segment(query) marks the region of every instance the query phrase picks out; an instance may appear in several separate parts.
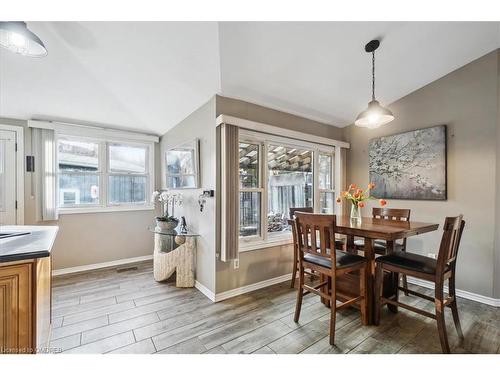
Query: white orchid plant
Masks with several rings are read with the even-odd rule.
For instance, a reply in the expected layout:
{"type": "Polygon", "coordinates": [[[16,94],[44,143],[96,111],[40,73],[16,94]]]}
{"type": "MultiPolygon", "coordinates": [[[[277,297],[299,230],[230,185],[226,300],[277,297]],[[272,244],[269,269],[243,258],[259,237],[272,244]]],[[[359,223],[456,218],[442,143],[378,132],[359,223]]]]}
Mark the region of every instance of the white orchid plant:
{"type": "Polygon", "coordinates": [[[182,193],[177,193],[171,192],[167,190],[161,190],[159,191],[153,191],[151,198],[151,202],[155,204],[158,203],[161,205],[162,212],[161,216],[156,217],[157,220],[170,222],[171,221],[180,221],[174,217],[174,206],[181,206],[183,202],[183,197],[182,193]],[[171,205],[171,212],[170,214],[169,207],[171,205]]]}

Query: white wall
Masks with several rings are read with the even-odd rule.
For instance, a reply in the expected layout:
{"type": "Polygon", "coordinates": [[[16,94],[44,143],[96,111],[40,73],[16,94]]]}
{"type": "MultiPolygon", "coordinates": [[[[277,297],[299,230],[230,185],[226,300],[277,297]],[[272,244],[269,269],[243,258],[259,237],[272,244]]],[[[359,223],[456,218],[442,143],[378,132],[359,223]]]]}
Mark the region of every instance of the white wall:
{"type": "Polygon", "coordinates": [[[197,200],[203,190],[211,189],[215,190],[216,184],[216,151],[215,104],[215,97],[214,97],[162,136],[160,144],[161,172],[162,188],[166,187],[165,174],[165,151],[169,148],[174,147],[197,138],[200,142],[200,157],[201,187],[197,189],[183,189],[178,191],[184,194],[184,204],[180,207],[176,207],[175,217],[185,216],[189,229],[201,235],[197,240],[196,280],[215,293],[215,198],[207,198],[207,204],[201,213],[197,200]]]}

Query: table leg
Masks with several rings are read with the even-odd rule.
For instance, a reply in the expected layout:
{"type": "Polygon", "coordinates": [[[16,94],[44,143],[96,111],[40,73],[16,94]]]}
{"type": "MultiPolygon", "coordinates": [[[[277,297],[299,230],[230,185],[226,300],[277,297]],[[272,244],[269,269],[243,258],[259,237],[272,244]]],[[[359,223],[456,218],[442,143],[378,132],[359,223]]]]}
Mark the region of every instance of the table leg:
{"type": "Polygon", "coordinates": [[[346,251],[352,253],[356,253],[354,242],[354,236],[350,235],[347,236],[346,247],[346,251]]]}
{"type": "Polygon", "coordinates": [[[364,255],[366,259],[366,284],[367,318],[368,324],[372,325],[374,321],[374,305],[375,301],[374,297],[375,277],[375,267],[374,254],[373,239],[369,238],[364,238],[364,255]]]}
{"type": "MultiPolygon", "coordinates": [[[[385,297],[388,298],[394,298],[395,301],[398,301],[398,296],[399,292],[398,288],[399,284],[399,273],[392,273],[390,279],[390,288],[388,288],[390,291],[390,295],[385,297]]],[[[386,241],[386,254],[389,254],[395,251],[395,242],[393,241],[386,241]]],[[[398,312],[398,307],[390,304],[387,304],[388,308],[391,312],[396,313],[398,312]]]]}

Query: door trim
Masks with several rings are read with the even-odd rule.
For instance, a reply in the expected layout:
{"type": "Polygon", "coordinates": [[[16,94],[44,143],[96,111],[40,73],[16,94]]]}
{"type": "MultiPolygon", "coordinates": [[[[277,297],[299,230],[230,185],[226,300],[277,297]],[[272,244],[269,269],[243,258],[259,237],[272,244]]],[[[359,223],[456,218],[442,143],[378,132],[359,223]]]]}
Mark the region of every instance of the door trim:
{"type": "Polygon", "coordinates": [[[0,130],[11,131],[16,132],[16,142],[17,146],[16,159],[16,198],[17,202],[16,221],[17,225],[24,225],[24,128],[21,126],[17,126],[0,123],[0,130]]]}

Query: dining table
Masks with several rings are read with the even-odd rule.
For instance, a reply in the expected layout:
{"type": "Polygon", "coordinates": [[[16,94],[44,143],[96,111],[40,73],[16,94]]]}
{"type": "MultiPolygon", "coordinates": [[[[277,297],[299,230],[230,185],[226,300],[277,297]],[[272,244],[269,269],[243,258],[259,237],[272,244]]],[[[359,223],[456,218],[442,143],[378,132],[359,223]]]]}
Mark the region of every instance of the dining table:
{"type": "MultiPolygon", "coordinates": [[[[336,217],[336,234],[347,236],[346,247],[346,251],[353,252],[357,251],[354,242],[355,237],[360,237],[364,238],[363,256],[365,257],[368,264],[366,271],[367,324],[372,325],[374,321],[375,303],[375,257],[374,240],[386,240],[386,255],[394,251],[396,241],[437,230],[439,226],[438,224],[413,221],[407,221],[391,220],[368,217],[362,217],[360,221],[351,219],[349,216],[339,216],[336,217]]],[[[384,278],[384,285],[383,289],[384,297],[397,299],[399,283],[399,274],[387,274],[384,278]]],[[[339,280],[338,284],[340,289],[352,289],[353,286],[358,286],[359,282],[352,278],[349,280],[339,280]]],[[[396,310],[396,306],[388,305],[391,310],[396,310]]]]}

